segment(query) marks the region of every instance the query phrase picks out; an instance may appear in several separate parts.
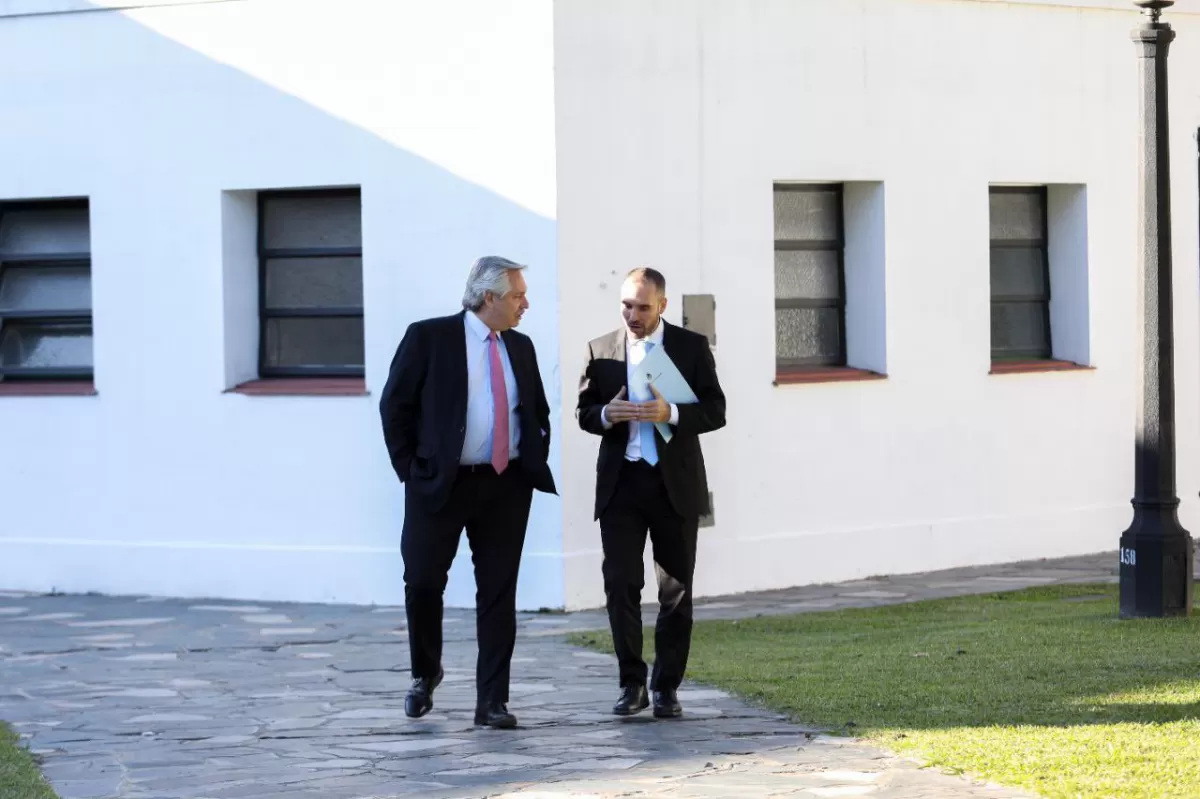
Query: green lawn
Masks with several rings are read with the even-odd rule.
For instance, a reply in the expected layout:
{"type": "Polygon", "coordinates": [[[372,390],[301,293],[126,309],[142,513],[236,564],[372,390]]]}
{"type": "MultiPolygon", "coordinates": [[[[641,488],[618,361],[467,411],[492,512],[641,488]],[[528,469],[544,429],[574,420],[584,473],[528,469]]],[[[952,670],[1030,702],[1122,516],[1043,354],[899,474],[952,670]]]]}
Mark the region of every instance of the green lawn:
{"type": "Polygon", "coordinates": [[[17,736],[5,725],[0,722],[0,796],[4,799],[57,799],[56,795],[41,776],[30,754],[18,744],[17,736]]]}
{"type": "MultiPolygon", "coordinates": [[[[1119,621],[1115,585],[1047,587],[1016,592],[908,604],[696,625],[688,678],[726,689],[831,731],[871,738],[895,751],[915,755],[938,767],[965,772],[1061,799],[1200,797],[1200,619],[1119,621]]],[[[574,642],[611,652],[608,635],[575,635],[574,642]]]]}

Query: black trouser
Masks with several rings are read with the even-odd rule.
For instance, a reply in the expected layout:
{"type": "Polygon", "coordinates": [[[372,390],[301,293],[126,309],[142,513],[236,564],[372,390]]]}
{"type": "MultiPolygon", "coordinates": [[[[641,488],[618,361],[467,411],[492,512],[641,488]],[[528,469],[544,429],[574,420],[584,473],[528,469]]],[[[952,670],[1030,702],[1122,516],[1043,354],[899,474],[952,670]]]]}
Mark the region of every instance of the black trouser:
{"type": "Polygon", "coordinates": [[[688,658],[693,617],[692,587],[696,553],[698,518],[686,519],[676,513],[669,499],[660,470],[642,461],[624,463],[612,498],[599,519],[604,556],[603,571],[608,613],[618,662],[621,685],[646,683],[647,667],[642,657],[641,591],[644,585],[643,555],[648,531],[651,541],[656,570],[660,606],[655,629],[656,658],[650,681],[650,690],[675,690],[682,681],[688,658]]]}
{"type": "Polygon", "coordinates": [[[412,677],[435,679],[441,664],[442,648],[443,596],[462,530],[466,529],[475,575],[478,654],[477,665],[477,697],[480,704],[490,701],[508,702],[510,666],[516,635],[515,600],[520,560],[532,498],[532,486],[515,461],[499,476],[489,466],[460,468],[446,506],[436,513],[427,512],[413,491],[406,491],[405,514],[401,545],[405,567],[404,576],[412,677]]]}

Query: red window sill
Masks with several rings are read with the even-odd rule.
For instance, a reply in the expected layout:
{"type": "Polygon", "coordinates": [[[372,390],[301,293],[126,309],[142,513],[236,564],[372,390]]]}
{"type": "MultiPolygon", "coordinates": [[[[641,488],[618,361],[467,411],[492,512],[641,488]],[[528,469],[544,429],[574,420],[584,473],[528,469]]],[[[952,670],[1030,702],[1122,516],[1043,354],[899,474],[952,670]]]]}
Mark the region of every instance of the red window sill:
{"type": "Polygon", "coordinates": [[[365,378],[274,378],[249,381],[230,389],[225,393],[236,393],[251,396],[364,396],[368,394],[365,383],[365,378]]]}
{"type": "Polygon", "coordinates": [[[1068,371],[1094,371],[1095,367],[1083,365],[1068,361],[1049,359],[1043,360],[1028,360],[992,362],[989,374],[1015,374],[1068,371]]]}
{"type": "Polygon", "coordinates": [[[808,367],[800,368],[777,369],[774,385],[808,384],[814,383],[847,382],[881,380],[886,379],[886,375],[866,370],[849,367],[808,367]]]}
{"type": "Polygon", "coordinates": [[[92,396],[97,394],[93,381],[0,381],[0,396],[42,397],[55,396],[92,396]]]}

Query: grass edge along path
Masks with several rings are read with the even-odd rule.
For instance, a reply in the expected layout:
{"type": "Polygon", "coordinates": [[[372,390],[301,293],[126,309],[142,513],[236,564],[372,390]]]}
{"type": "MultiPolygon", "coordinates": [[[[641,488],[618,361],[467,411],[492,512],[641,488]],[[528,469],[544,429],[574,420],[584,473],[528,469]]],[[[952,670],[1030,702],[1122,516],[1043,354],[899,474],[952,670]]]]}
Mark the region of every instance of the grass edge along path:
{"type": "MultiPolygon", "coordinates": [[[[1018,591],[855,609],[696,623],[688,670],[690,680],[724,689],[748,701],[785,712],[797,722],[863,738],[936,767],[1031,791],[1052,799],[1160,799],[1200,795],[1200,618],[1120,621],[1116,585],[1049,585],[1018,591]]],[[[571,635],[572,643],[612,653],[607,632],[571,635]]],[[[648,628],[645,638],[650,650],[654,634],[648,628]]]]}
{"type": "Polygon", "coordinates": [[[20,744],[18,736],[4,723],[0,722],[0,797],[7,799],[58,799],[56,794],[42,776],[32,754],[20,744]]]}

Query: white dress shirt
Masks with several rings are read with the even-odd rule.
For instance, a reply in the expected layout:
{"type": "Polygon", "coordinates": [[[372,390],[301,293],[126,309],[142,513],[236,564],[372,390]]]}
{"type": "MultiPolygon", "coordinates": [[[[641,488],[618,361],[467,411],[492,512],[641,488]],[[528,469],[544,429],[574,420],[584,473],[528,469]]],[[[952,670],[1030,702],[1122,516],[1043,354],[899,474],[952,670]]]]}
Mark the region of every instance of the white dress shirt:
{"type": "MultiPolygon", "coordinates": [[[[468,398],[465,437],[460,462],[464,464],[486,464],[491,462],[494,427],[494,403],[491,385],[491,364],[488,338],[491,329],[472,311],[464,313],[468,382],[468,398]]],[[[519,456],[520,426],[517,411],[519,397],[515,377],[503,338],[499,337],[498,344],[500,357],[503,367],[509,413],[510,461],[519,456]]]]}
{"type": "MultiPolygon", "coordinates": [[[[628,390],[626,400],[633,402],[645,402],[653,400],[654,396],[644,375],[637,368],[647,353],[647,341],[655,347],[663,346],[664,324],[661,320],[651,334],[643,338],[636,338],[627,332],[626,341],[627,382],[628,390]]],[[[636,461],[643,457],[639,424],[629,423],[629,438],[625,454],[627,460],[636,461]]],[[[669,424],[673,426],[678,425],[678,407],[673,402],[670,406],[669,424]]],[[[614,425],[607,420],[607,406],[601,411],[601,420],[606,429],[610,429],[614,425]]]]}

